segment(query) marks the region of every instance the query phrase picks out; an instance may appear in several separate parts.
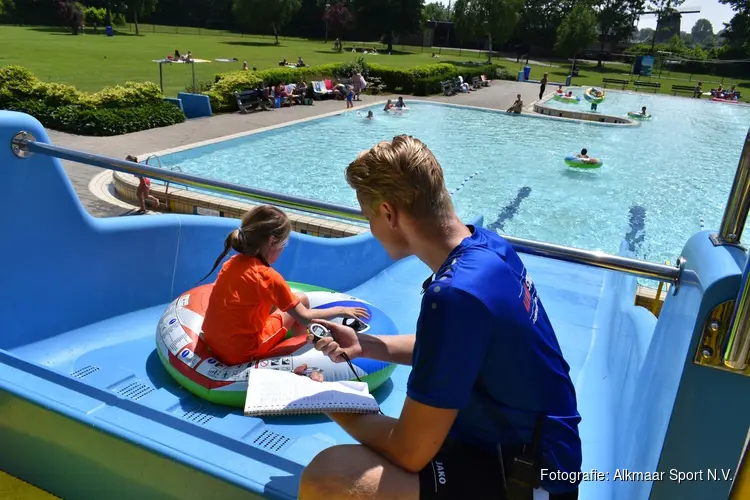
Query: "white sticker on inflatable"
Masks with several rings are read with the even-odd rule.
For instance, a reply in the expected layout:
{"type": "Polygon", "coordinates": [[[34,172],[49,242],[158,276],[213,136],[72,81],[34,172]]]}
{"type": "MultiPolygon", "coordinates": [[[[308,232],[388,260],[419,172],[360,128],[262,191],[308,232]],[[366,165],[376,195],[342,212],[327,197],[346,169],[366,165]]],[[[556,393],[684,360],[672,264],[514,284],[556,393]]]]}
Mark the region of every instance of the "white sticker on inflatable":
{"type": "Polygon", "coordinates": [[[214,358],[207,358],[204,362],[200,364],[195,371],[212,380],[219,381],[234,381],[247,380],[250,363],[245,363],[233,366],[228,366],[221,363],[214,358]]]}
{"type": "Polygon", "coordinates": [[[177,306],[180,307],[186,307],[189,303],[190,296],[191,295],[187,294],[180,297],[179,298],[177,302],[177,306]]]}
{"type": "Polygon", "coordinates": [[[250,369],[269,369],[285,371],[292,371],[294,367],[293,358],[290,356],[284,357],[268,358],[255,361],[251,366],[250,369]]]}
{"type": "Polygon", "coordinates": [[[185,327],[196,334],[200,334],[202,330],[202,324],[204,320],[203,316],[189,309],[183,308],[177,311],[176,315],[180,323],[185,327]]]}
{"type": "Polygon", "coordinates": [[[158,330],[161,332],[165,330],[169,325],[172,319],[176,318],[175,302],[172,302],[163,314],[160,319],[158,326],[158,330]]]}
{"type": "Polygon", "coordinates": [[[175,355],[190,343],[190,339],[185,333],[181,325],[175,316],[167,322],[168,326],[160,330],[161,339],[167,347],[170,352],[175,355]]]}
{"type": "Polygon", "coordinates": [[[203,359],[198,356],[189,348],[186,348],[181,351],[177,357],[184,363],[191,368],[193,368],[203,359]]]}

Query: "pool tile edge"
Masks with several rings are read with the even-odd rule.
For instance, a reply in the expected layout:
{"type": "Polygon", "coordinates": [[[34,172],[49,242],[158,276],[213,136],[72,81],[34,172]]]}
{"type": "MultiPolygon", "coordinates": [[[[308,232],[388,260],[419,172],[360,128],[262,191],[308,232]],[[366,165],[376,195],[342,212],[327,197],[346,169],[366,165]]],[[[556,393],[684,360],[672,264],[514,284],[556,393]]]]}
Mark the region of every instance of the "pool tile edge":
{"type": "MultiPolygon", "coordinates": [[[[172,213],[196,215],[207,215],[240,219],[245,212],[258,204],[228,199],[172,186],[152,185],[151,194],[172,213]]],[[[329,238],[338,238],[358,235],[369,231],[364,227],[290,212],[286,212],[292,224],[292,230],[304,234],[329,238]]],[[[135,176],[118,172],[111,172],[111,183],[114,188],[115,195],[118,199],[138,206],[137,192],[138,182],[135,176]]]]}

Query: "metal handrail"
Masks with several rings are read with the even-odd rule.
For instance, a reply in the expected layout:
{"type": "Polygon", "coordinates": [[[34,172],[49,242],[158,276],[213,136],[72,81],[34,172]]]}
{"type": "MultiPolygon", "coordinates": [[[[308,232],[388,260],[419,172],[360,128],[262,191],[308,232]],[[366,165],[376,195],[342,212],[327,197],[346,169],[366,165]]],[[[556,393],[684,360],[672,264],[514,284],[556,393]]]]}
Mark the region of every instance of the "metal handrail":
{"type": "MultiPolygon", "coordinates": [[[[146,176],[158,180],[196,187],[202,189],[231,195],[251,200],[342,219],[361,222],[365,219],[358,209],[272,192],[205,178],[181,172],[170,171],[120,159],[74,150],[55,145],[37,142],[23,132],[16,135],[12,141],[12,146],[19,157],[24,158],[34,153],[55,157],[139,176],[146,176]]],[[[548,243],[530,240],[504,235],[503,237],[519,252],[543,257],[617,271],[645,278],[670,282],[674,285],[673,290],[677,292],[684,262],[681,258],[676,267],[635,259],[548,243]]]]}

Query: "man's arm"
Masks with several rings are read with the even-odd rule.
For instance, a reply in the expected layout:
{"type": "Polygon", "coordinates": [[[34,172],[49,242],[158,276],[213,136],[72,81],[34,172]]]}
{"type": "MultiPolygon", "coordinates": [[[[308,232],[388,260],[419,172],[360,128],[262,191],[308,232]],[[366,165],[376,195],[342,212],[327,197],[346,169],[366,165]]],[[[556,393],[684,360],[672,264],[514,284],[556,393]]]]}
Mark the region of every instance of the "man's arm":
{"type": "Polygon", "coordinates": [[[436,408],[421,404],[407,397],[400,418],[397,419],[377,414],[362,415],[341,413],[328,415],[357,441],[382,455],[391,462],[408,472],[417,473],[428,464],[437,453],[444,442],[459,410],[436,408]]]}
{"type": "Polygon", "coordinates": [[[358,336],[362,350],[362,357],[387,362],[403,365],[411,366],[415,341],[415,334],[406,335],[381,336],[362,334],[358,336]]]}

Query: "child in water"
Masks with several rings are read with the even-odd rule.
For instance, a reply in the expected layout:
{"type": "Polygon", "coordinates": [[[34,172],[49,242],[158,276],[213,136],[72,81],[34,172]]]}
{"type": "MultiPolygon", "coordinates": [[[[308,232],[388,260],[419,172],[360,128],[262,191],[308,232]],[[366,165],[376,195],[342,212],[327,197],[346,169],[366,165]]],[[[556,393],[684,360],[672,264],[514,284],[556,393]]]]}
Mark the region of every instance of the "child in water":
{"type": "Polygon", "coordinates": [[[223,251],[206,277],[210,276],[231,249],[238,253],[224,263],[214,284],[203,323],[203,338],[216,357],[224,364],[235,365],[262,357],[285,338],[288,331],[292,331],[292,336],[304,335],[311,320],[339,317],[365,319],[369,317],[366,309],[361,307],[334,307],[326,309],[309,309],[310,301],[304,293],[294,293],[281,275],[271,266],[279,257],[288,241],[291,230],[291,224],[285,213],[269,204],[253,208],[243,216],[240,229],[234,230],[226,237],[223,251]]]}
{"type": "Polygon", "coordinates": [[[374,117],[374,115],[372,111],[373,110],[369,110],[367,115],[366,118],[370,120],[372,120],[374,117]]]}
{"type": "Polygon", "coordinates": [[[394,108],[394,104],[393,104],[391,99],[388,99],[388,100],[384,107],[384,111],[387,112],[391,109],[394,108]]]}
{"type": "Polygon", "coordinates": [[[643,106],[641,110],[641,115],[646,116],[647,116],[647,110],[646,106],[643,106]]]}

